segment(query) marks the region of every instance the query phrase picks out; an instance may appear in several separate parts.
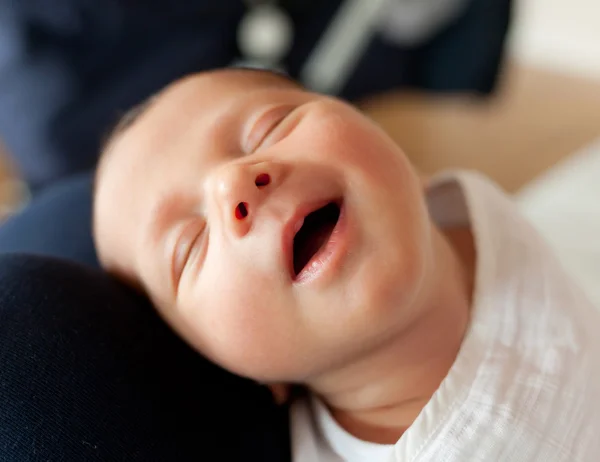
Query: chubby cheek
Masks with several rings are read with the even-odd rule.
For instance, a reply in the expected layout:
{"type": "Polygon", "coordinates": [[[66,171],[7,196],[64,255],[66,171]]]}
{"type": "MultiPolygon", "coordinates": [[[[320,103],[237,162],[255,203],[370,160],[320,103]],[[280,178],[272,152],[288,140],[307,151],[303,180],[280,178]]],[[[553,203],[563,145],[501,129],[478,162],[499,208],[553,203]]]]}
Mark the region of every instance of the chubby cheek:
{"type": "Polygon", "coordinates": [[[318,144],[313,151],[337,162],[341,162],[356,170],[375,176],[380,182],[385,176],[397,180],[412,175],[410,163],[400,148],[380,127],[360,113],[340,103],[336,102],[320,106],[313,118],[314,123],[307,127],[308,131],[305,137],[318,144]]]}
{"type": "Polygon", "coordinates": [[[431,253],[432,239],[427,212],[417,204],[406,203],[401,196],[394,198],[382,198],[379,207],[364,208],[362,228],[364,232],[364,247],[360,250],[363,257],[360,266],[360,270],[355,276],[355,286],[360,287],[368,305],[370,313],[376,316],[391,316],[396,320],[406,320],[412,316],[411,312],[417,304],[423,288],[423,283],[431,269],[432,257],[431,253]]]}
{"type": "Polygon", "coordinates": [[[366,309],[367,315],[384,316],[391,309],[395,315],[404,311],[407,315],[419,293],[425,273],[429,270],[431,243],[431,227],[420,179],[401,149],[375,125],[360,114],[352,113],[344,117],[330,118],[329,135],[327,139],[327,152],[333,152],[339,163],[343,165],[350,186],[348,192],[350,206],[354,206],[354,218],[359,229],[360,241],[357,245],[359,268],[352,277],[355,296],[366,309]]]}
{"type": "Polygon", "coordinates": [[[399,240],[393,241],[391,236],[387,246],[380,246],[367,255],[360,272],[357,276],[357,287],[360,287],[368,309],[369,315],[386,317],[390,316],[389,321],[396,320],[405,320],[412,317],[411,313],[418,301],[429,265],[429,260],[427,248],[421,241],[412,239],[406,243],[399,240]]]}
{"type": "Polygon", "coordinates": [[[218,364],[232,372],[258,380],[263,380],[284,361],[288,344],[286,330],[291,323],[283,314],[281,306],[290,303],[271,278],[265,276],[255,268],[249,268],[244,263],[221,254],[218,258],[207,258],[203,273],[185,300],[181,299],[181,303],[187,305],[181,309],[186,322],[192,326],[191,331],[193,336],[192,343],[198,347],[203,354],[218,364]]]}

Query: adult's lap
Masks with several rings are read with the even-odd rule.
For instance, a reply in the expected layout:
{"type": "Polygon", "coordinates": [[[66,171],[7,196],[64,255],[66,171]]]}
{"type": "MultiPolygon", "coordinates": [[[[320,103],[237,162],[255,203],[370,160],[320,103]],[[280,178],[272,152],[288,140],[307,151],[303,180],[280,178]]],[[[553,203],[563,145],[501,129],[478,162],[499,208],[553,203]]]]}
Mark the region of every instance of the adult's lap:
{"type": "Polygon", "coordinates": [[[249,454],[253,460],[290,460],[286,412],[273,404],[266,390],[217,368],[188,347],[161,321],[147,301],[99,271],[78,264],[52,258],[2,254],[0,258],[0,459],[10,461],[75,460],[178,461],[207,459],[244,460],[249,454]]]}

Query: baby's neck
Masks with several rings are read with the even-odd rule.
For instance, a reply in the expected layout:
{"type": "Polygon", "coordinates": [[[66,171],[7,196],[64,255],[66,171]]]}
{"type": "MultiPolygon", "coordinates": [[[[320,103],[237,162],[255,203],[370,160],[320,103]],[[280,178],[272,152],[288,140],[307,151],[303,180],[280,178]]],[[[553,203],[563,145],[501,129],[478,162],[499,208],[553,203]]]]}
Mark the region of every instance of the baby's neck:
{"type": "Polygon", "coordinates": [[[470,232],[465,229],[449,231],[445,237],[439,236],[438,254],[432,287],[436,287],[420,310],[420,317],[391,341],[352,365],[317,379],[309,386],[328,406],[337,422],[350,433],[360,439],[382,444],[394,444],[415,419],[444,379],[456,358],[468,324],[473,281],[475,255],[470,232]]]}

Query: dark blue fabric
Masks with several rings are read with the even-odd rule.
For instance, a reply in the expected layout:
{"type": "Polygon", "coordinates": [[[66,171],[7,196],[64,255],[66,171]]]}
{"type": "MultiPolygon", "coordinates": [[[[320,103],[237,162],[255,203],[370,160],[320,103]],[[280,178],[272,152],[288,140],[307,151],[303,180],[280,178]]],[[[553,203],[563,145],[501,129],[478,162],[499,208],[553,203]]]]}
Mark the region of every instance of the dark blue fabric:
{"type": "Polygon", "coordinates": [[[503,59],[506,34],[511,20],[512,4],[510,0],[471,0],[463,13],[454,21],[425,43],[411,47],[396,46],[378,36],[371,43],[350,79],[342,92],[342,96],[350,100],[360,98],[367,94],[380,92],[399,87],[408,87],[436,93],[465,92],[481,95],[488,95],[495,90],[503,59]]]}
{"type": "Polygon", "coordinates": [[[0,460],[4,462],[109,462],[257,461],[290,461],[287,409],[275,406],[265,388],[229,374],[208,362],[178,339],[160,319],[147,301],[98,271],[56,259],[18,255],[2,255],[0,259],[0,460]]]}
{"type": "Polygon", "coordinates": [[[102,139],[121,113],[182,75],[192,72],[227,65],[236,54],[236,25],[242,13],[242,2],[233,0],[210,0],[177,2],[98,0],[0,0],[0,135],[28,181],[37,188],[57,179],[82,170],[88,170],[94,165],[102,139]]]}
{"type": "MultiPolygon", "coordinates": [[[[187,73],[228,65],[239,56],[236,40],[236,27],[245,9],[241,0],[138,1],[128,0],[0,0],[0,134],[28,182],[37,190],[59,179],[94,167],[103,137],[121,114],[168,83],[187,73]]],[[[472,0],[463,16],[428,42],[416,47],[397,47],[380,39],[375,39],[342,93],[343,98],[353,99],[397,87],[410,86],[438,91],[473,91],[484,94],[493,90],[502,56],[512,0],[472,0]]],[[[343,0],[287,0],[283,3],[290,10],[296,33],[292,49],[284,63],[293,77],[297,77],[302,65],[343,0]]]]}
{"type": "Polygon", "coordinates": [[[418,71],[412,84],[425,90],[439,92],[462,91],[472,91],[482,94],[489,94],[495,89],[503,60],[506,36],[512,17],[512,2],[505,0],[472,0],[465,12],[454,22],[441,31],[431,40],[418,49],[418,71]]]}
{"type": "Polygon", "coordinates": [[[5,253],[24,252],[32,254],[60,257],[98,268],[98,264],[91,233],[91,209],[92,175],[82,174],[71,179],[60,182],[34,197],[33,201],[23,211],[0,226],[0,254],[5,253]]]}

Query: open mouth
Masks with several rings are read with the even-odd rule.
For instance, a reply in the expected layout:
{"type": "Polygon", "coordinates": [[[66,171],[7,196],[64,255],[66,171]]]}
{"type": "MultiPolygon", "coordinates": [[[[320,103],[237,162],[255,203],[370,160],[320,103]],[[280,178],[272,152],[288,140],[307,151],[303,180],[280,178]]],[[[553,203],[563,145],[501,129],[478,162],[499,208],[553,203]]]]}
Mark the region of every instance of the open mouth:
{"type": "Polygon", "coordinates": [[[293,264],[294,276],[297,277],[326,244],[329,240],[339,220],[341,211],[340,204],[335,202],[331,202],[309,214],[305,217],[302,225],[296,234],[293,241],[293,264]]]}

